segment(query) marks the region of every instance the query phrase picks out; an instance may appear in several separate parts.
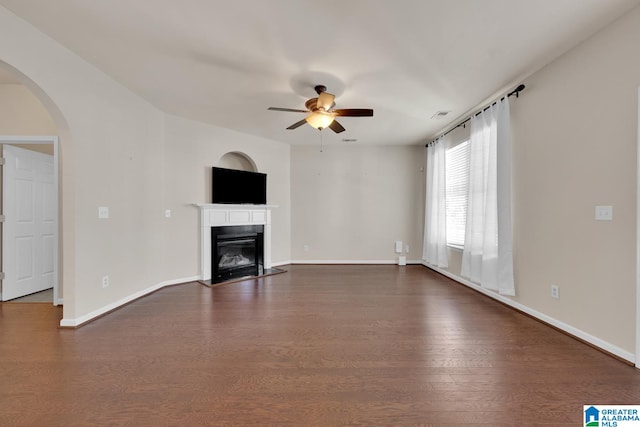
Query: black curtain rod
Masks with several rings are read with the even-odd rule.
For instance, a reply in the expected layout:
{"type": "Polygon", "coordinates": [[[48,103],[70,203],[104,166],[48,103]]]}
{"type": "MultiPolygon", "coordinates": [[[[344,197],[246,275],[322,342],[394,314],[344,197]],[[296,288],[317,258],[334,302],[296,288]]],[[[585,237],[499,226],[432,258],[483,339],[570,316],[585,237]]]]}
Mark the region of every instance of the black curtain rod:
{"type": "MultiPolygon", "coordinates": [[[[476,113],[471,115],[466,119],[456,125],[441,135],[439,136],[441,137],[445,136],[459,127],[464,125],[471,120],[472,117],[480,115],[483,112],[487,110],[492,106],[496,104],[499,101],[495,101],[476,113]]],[[[518,85],[513,91],[499,99],[501,101],[510,96],[515,95],[517,99],[521,91],[525,89],[525,85],[523,84],[518,85]]],[[[435,142],[439,137],[424,145],[427,147],[431,143],[435,142]]]]}

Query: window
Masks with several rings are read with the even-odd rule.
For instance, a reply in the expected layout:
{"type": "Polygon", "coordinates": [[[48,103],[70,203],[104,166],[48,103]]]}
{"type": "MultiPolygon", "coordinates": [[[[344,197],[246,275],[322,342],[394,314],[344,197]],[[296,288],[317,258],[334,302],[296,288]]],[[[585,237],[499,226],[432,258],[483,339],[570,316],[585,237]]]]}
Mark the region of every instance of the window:
{"type": "Polygon", "coordinates": [[[460,248],[464,246],[465,233],[469,175],[469,162],[470,158],[469,139],[453,147],[446,150],[445,158],[446,176],[445,204],[446,214],[446,223],[447,245],[460,248]]]}

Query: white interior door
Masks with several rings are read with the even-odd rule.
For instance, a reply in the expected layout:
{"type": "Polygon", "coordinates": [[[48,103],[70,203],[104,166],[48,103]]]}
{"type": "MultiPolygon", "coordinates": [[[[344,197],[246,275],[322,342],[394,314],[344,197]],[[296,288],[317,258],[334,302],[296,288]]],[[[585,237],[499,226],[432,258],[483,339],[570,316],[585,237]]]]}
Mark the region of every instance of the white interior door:
{"type": "Polygon", "coordinates": [[[2,285],[2,302],[54,287],[54,231],[56,226],[55,205],[56,192],[54,186],[54,160],[53,156],[4,144],[3,155],[5,162],[3,169],[3,213],[5,217],[2,236],[2,264],[5,275],[2,285]]]}

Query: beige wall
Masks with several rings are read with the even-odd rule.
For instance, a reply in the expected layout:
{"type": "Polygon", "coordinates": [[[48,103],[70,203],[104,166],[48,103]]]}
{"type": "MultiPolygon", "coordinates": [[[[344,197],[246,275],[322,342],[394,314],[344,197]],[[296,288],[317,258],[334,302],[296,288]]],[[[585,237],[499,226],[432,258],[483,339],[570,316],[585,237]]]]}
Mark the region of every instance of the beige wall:
{"type": "MultiPolygon", "coordinates": [[[[636,291],[636,197],[637,99],[640,82],[640,9],[637,9],[524,81],[527,87],[520,98],[512,102],[515,277],[517,294],[515,302],[605,342],[629,354],[635,353],[636,291]],[[613,205],[613,222],[594,221],[595,205],[613,205]],[[561,297],[557,300],[550,297],[550,284],[559,285],[561,297]]],[[[459,275],[460,252],[451,250],[450,272],[459,275]]]]}
{"type": "Polygon", "coordinates": [[[275,240],[274,261],[289,259],[289,169],[288,147],[258,138],[244,136],[167,116],[74,54],[0,6],[0,59],[2,67],[23,75],[20,79],[46,107],[60,136],[62,229],[62,287],[64,291],[64,324],[73,324],[165,283],[198,276],[199,268],[197,215],[191,203],[208,201],[205,167],[209,167],[228,151],[242,150],[254,158],[260,170],[271,175],[269,202],[282,204],[282,211],[274,215],[274,228],[280,233],[275,240]],[[110,207],[110,219],[98,219],[98,206],[110,207]],[[102,275],[110,275],[110,286],[102,288],[102,275]],[[173,209],[176,215],[165,219],[164,209],[173,209]]]}
{"type": "Polygon", "coordinates": [[[5,135],[57,135],[57,129],[51,117],[40,101],[36,98],[30,90],[24,86],[19,84],[0,84],[0,134],[5,135]]]}
{"type": "Polygon", "coordinates": [[[187,277],[200,272],[199,211],[193,203],[211,203],[211,167],[216,165],[227,152],[242,152],[253,160],[259,172],[267,173],[267,204],[278,206],[272,210],[272,261],[277,264],[290,260],[290,204],[289,155],[290,147],[286,144],[242,134],[229,130],[172,116],[166,116],[165,135],[166,140],[163,170],[164,200],[164,208],[172,210],[172,218],[164,220],[164,277],[187,277]]]}
{"type": "Polygon", "coordinates": [[[291,162],[292,202],[292,258],[296,261],[393,261],[397,259],[394,249],[394,241],[401,240],[410,246],[408,260],[421,260],[422,240],[421,236],[424,206],[424,148],[413,146],[397,147],[342,145],[330,145],[321,152],[318,145],[292,147],[291,162]]]}
{"type": "MultiPolygon", "coordinates": [[[[165,115],[0,6],[0,59],[17,68],[32,81],[29,87],[50,111],[60,136],[62,188],[64,318],[77,319],[165,281],[198,275],[198,239],[194,236],[198,213],[191,203],[208,201],[210,186],[206,170],[228,151],[242,151],[254,159],[260,171],[269,173],[269,202],[282,206],[274,211],[274,261],[299,260],[394,260],[393,242],[399,238],[410,245],[409,259],[421,258],[424,147],[386,147],[328,146],[321,154],[316,146],[292,147],[165,115]],[[110,206],[111,220],[97,219],[97,206],[110,206]],[[101,288],[101,275],[111,276],[111,287],[101,288]],[[173,209],[173,218],[164,218],[164,209],[173,209]]],[[[517,303],[569,325],[630,353],[635,351],[635,261],[637,88],[640,84],[640,10],[636,10],[524,81],[527,91],[512,103],[514,146],[514,212],[517,303]],[[614,222],[594,222],[594,205],[614,205],[614,222]],[[560,285],[560,300],[551,300],[549,285],[560,285]]]]}

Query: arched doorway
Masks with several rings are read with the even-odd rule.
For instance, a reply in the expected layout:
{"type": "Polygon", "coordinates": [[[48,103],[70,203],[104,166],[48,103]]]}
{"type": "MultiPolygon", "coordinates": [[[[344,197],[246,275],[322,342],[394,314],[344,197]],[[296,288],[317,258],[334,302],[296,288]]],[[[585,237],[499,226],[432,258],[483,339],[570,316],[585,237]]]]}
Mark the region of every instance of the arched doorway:
{"type": "MultiPolygon", "coordinates": [[[[47,234],[47,244],[52,246],[51,254],[45,254],[40,250],[32,252],[43,258],[38,262],[50,265],[52,290],[51,301],[54,305],[62,304],[64,298],[61,262],[62,258],[61,225],[61,194],[59,182],[60,172],[59,140],[60,128],[59,123],[65,131],[67,127],[60,112],[47,95],[29,78],[8,64],[0,61],[0,89],[4,95],[0,99],[0,109],[3,113],[4,121],[0,119],[0,142],[2,146],[13,145],[26,149],[31,152],[48,152],[53,157],[51,186],[47,187],[49,194],[45,197],[53,207],[51,218],[51,233],[47,234]]],[[[13,248],[2,248],[2,253],[19,252],[12,257],[24,255],[26,244],[17,251],[13,248]]],[[[8,272],[18,267],[11,265],[3,265],[4,278],[8,278],[8,272]]],[[[3,206],[3,211],[8,211],[7,206],[3,206]]],[[[9,285],[4,279],[2,285],[9,285]]],[[[3,240],[3,246],[7,243],[3,240]]],[[[41,241],[36,244],[42,245],[41,241]]]]}

